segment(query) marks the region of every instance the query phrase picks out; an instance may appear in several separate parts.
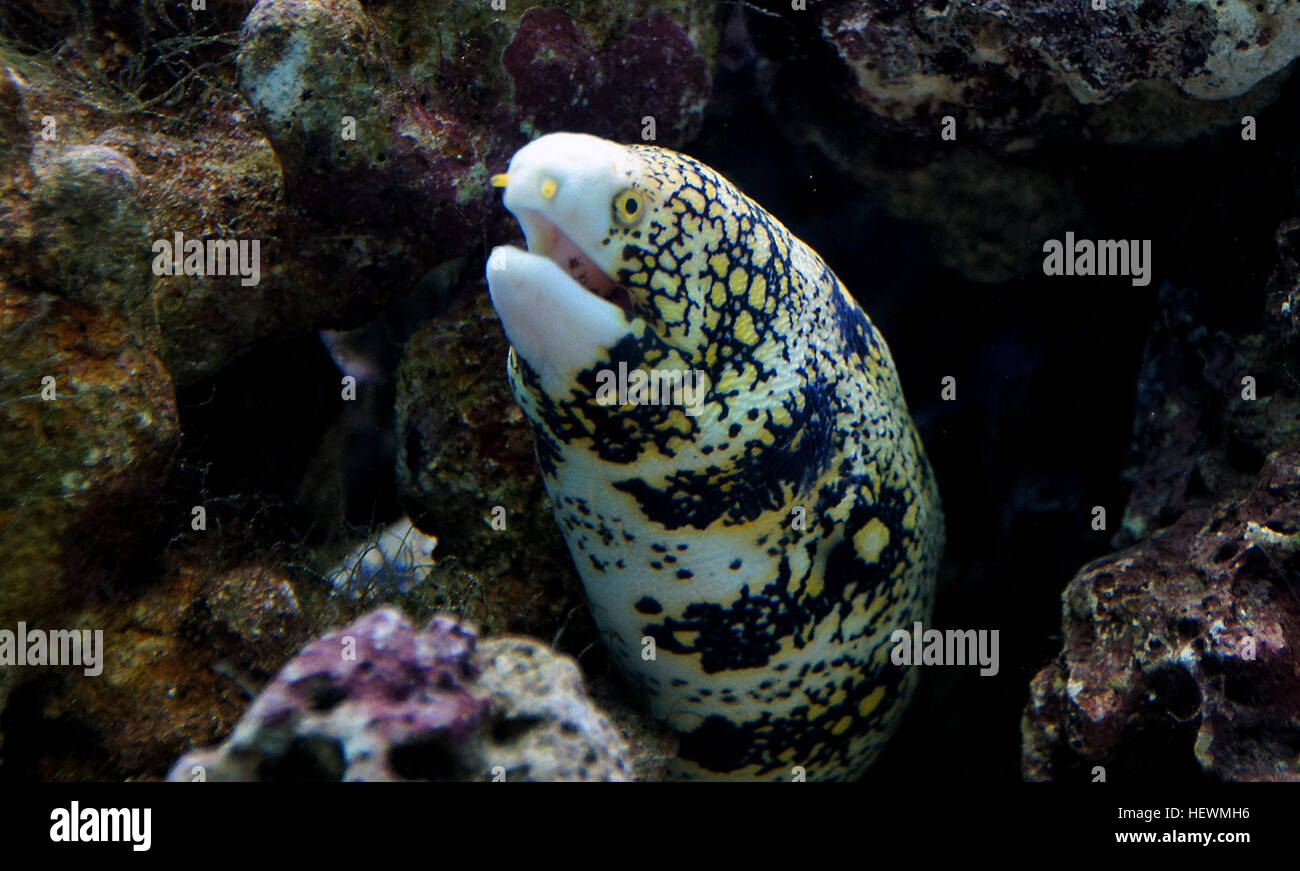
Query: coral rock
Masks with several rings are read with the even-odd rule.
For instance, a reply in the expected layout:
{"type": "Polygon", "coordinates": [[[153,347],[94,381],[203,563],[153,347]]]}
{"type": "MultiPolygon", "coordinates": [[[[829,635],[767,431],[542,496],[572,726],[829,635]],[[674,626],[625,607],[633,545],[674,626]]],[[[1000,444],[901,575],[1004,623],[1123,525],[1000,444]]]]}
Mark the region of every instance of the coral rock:
{"type": "Polygon", "coordinates": [[[389,88],[392,77],[375,29],[356,0],[261,0],[248,15],[241,34],[239,63],[242,90],[260,120],[283,165],[300,172],[324,172],[352,167],[382,155],[365,155],[349,144],[386,142],[391,111],[389,88]],[[355,139],[345,140],[342,127],[345,116],[355,120],[355,139]]]}
{"type": "Polygon", "coordinates": [[[655,133],[668,142],[686,141],[699,130],[711,85],[708,63],[684,30],[662,9],[647,18],[630,20],[623,35],[611,38],[599,47],[563,9],[534,7],[527,10],[519,21],[515,36],[500,57],[513,82],[516,109],[543,130],[582,130],[593,134],[626,140],[638,137],[644,116],[655,118],[655,133]]]}
{"type": "MultiPolygon", "coordinates": [[[[1121,139],[1193,134],[1207,123],[1239,120],[1244,104],[1223,103],[1206,113],[1201,103],[1240,97],[1286,67],[1300,52],[1295,2],[1260,4],[1250,0],[1197,0],[1168,4],[1113,3],[1101,10],[1070,0],[1018,5],[1000,0],[949,3],[842,0],[810,7],[821,36],[853,84],[851,100],[882,120],[932,138],[937,118],[952,112],[969,134],[1016,149],[1036,141],[1063,121],[1085,123],[1101,134],[1121,139]],[[1143,113],[1112,108],[1100,113],[1087,109],[1121,99],[1131,106],[1164,104],[1163,111],[1143,113]],[[1171,118],[1171,103],[1185,119],[1171,118]]],[[[1277,95],[1270,88],[1265,102],[1277,95]]]]}
{"type": "Polygon", "coordinates": [[[1148,542],[1097,561],[1081,570],[1064,591],[1064,646],[1060,657],[1036,675],[1022,725],[1024,776],[1035,780],[1088,778],[1093,765],[1105,766],[1108,779],[1132,780],[1135,776],[1194,777],[1198,770],[1224,780],[1300,780],[1300,635],[1300,608],[1293,582],[1300,556],[1300,452],[1294,449],[1270,455],[1254,489],[1238,500],[1190,512],[1148,542]]]}
{"type": "MultiPolygon", "coordinates": [[[[11,717],[9,769],[45,780],[159,779],[186,747],[215,741],[232,728],[248,699],[311,635],[295,594],[282,571],[270,566],[248,564],[226,569],[214,568],[214,549],[207,540],[201,547],[170,557],[182,561],[157,582],[59,617],[57,626],[103,630],[103,673],[87,676],[78,668],[14,668],[9,675],[13,692],[28,698],[21,714],[11,717]]],[[[0,673],[0,696],[6,678],[0,673]]]]}
{"type": "Polygon", "coordinates": [[[43,274],[42,286],[73,299],[121,314],[142,327],[150,322],[144,316],[153,314],[147,303],[151,254],[150,224],[139,199],[143,181],[138,167],[120,151],[99,145],[74,146],[57,154],[38,174],[41,205],[38,212],[39,240],[34,249],[35,268],[43,274]]]}
{"type": "Polygon", "coordinates": [[[397,418],[399,479],[405,497],[414,504],[422,526],[440,538],[440,556],[455,556],[468,571],[492,580],[467,615],[491,633],[514,632],[551,637],[574,612],[595,638],[579,580],[551,512],[534,456],[533,439],[508,388],[505,362],[509,346],[486,292],[480,290],[470,303],[422,326],[407,344],[398,374],[397,418]],[[484,366],[465,367],[464,360],[484,360],[484,366]]]}
{"type": "Polygon", "coordinates": [[[0,610],[0,625],[37,620],[62,606],[79,602],[98,584],[110,579],[148,529],[157,491],[166,479],[180,435],[173,386],[159,359],[135,340],[122,318],[64,300],[15,291],[0,281],[0,457],[0,546],[6,555],[0,610]]]}
{"type": "Polygon", "coordinates": [[[169,780],[627,780],[626,744],[607,718],[590,703],[575,664],[527,638],[505,638],[478,642],[474,628],[443,615],[416,632],[396,609],[382,608],[309,644],[267,685],[226,742],[216,749],[189,753],[176,762],[169,780]]]}
{"type": "Polygon", "coordinates": [[[479,644],[480,686],[491,694],[493,715],[488,748],[482,755],[492,766],[503,766],[507,780],[562,781],[581,780],[630,780],[629,750],[617,727],[588,698],[581,673],[571,658],[557,655],[540,642],[524,637],[490,638],[479,644]]]}

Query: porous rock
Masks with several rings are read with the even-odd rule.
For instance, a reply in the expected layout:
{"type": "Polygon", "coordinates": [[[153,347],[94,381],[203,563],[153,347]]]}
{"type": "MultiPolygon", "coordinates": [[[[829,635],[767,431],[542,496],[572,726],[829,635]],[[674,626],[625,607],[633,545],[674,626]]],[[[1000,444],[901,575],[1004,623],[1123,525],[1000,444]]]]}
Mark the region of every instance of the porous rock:
{"type": "Polygon", "coordinates": [[[0,456],[0,546],[6,555],[0,610],[0,625],[36,620],[84,599],[99,584],[110,580],[132,554],[156,509],[153,499],[167,477],[180,434],[173,385],[160,360],[138,340],[121,316],[60,298],[19,291],[0,279],[0,456]]]}
{"type": "Polygon", "coordinates": [[[1035,269],[1040,240],[1078,227],[1080,184],[1053,161],[1054,150],[1089,142],[1168,147],[1210,134],[1237,137],[1244,116],[1257,114],[1277,100],[1300,46],[1300,3],[1226,0],[1156,3],[1110,0],[1103,10],[1075,0],[1023,3],[992,0],[937,2],[930,0],[829,0],[794,12],[778,0],[766,0],[767,14],[750,12],[745,20],[756,55],[757,83],[779,128],[793,139],[819,148],[839,167],[869,187],[891,212],[935,227],[943,262],[976,281],[1001,281],[1035,269]]]}
{"type": "Polygon", "coordinates": [[[1295,531],[1300,530],[1300,450],[1291,448],[1270,455],[1250,492],[1211,508],[1191,510],[1148,541],[1090,564],[1073,577],[1063,594],[1063,648],[1059,657],[1034,676],[1022,724],[1022,772],[1030,780],[1088,780],[1101,765],[1110,781],[1155,777],[1189,779],[1202,775],[1225,780],[1300,780],[1300,634],[1300,602],[1294,580],[1300,561],[1295,531]]]}
{"type": "Polygon", "coordinates": [[[479,642],[474,626],[440,615],[417,631],[397,609],[381,608],[307,645],[260,694],[228,739],[216,749],[189,752],[175,764],[169,780],[628,780],[627,746],[617,729],[589,700],[575,664],[527,638],[504,638],[479,642]]]}
{"type": "Polygon", "coordinates": [[[163,577],[146,586],[125,590],[54,619],[29,622],[30,628],[66,627],[102,632],[103,656],[98,673],[87,674],[82,667],[30,667],[10,669],[11,697],[21,695],[24,701],[8,719],[13,729],[6,763],[11,776],[60,781],[161,779],[179,754],[192,745],[214,742],[233,727],[246,703],[296,649],[310,637],[309,623],[284,570],[268,562],[223,566],[214,541],[206,539],[169,555],[163,577]]]}
{"type": "Polygon", "coordinates": [[[439,558],[454,557],[470,572],[490,580],[476,597],[466,597],[467,615],[490,633],[517,632],[550,638],[572,618],[594,640],[581,585],[553,516],[534,456],[533,438],[510,392],[505,371],[509,346],[485,289],[479,286],[468,303],[424,324],[407,343],[398,373],[397,418],[399,483],[422,527],[440,538],[439,558]],[[464,360],[484,360],[482,366],[465,366],[464,360]]]}
{"type": "Polygon", "coordinates": [[[1181,3],[1109,2],[1101,9],[1068,0],[1026,4],[995,0],[938,3],[927,0],[834,0],[809,6],[807,25],[827,51],[828,69],[842,76],[846,104],[859,107],[881,127],[935,140],[938,118],[952,113],[966,136],[1010,150],[1027,148],[1074,125],[1113,141],[1153,140],[1176,141],[1215,125],[1237,121],[1245,111],[1265,105],[1277,96],[1276,82],[1251,96],[1252,90],[1286,68],[1300,52],[1300,4],[1287,0],[1259,3],[1248,0],[1190,0],[1181,3]]]}

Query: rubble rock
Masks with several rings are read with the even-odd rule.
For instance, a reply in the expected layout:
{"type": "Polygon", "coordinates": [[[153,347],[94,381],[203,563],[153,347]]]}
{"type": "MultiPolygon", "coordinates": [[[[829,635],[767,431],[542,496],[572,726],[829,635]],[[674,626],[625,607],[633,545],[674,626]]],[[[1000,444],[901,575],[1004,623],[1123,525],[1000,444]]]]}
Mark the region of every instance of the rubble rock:
{"type": "Polygon", "coordinates": [[[38,175],[37,242],[31,247],[33,278],[40,286],[85,304],[101,308],[146,325],[151,254],[150,224],[138,196],[144,180],[135,164],[120,151],[99,145],[74,146],[57,153],[38,175]]]}
{"type": "Polygon", "coordinates": [[[154,498],[168,475],[180,435],[172,383],[158,358],[138,342],[122,317],[55,297],[32,295],[0,282],[0,456],[0,548],[7,554],[0,598],[0,625],[38,620],[62,607],[80,603],[98,585],[111,579],[146,532],[156,509],[154,498]]]}
{"type": "Polygon", "coordinates": [[[575,664],[528,639],[508,638],[479,642],[473,627],[442,615],[417,632],[396,609],[382,608],[307,645],[262,692],[226,742],[216,749],[187,753],[172,767],[171,780],[629,780],[626,743],[606,717],[590,703],[575,664]]]}
{"type": "Polygon", "coordinates": [[[1035,270],[1042,240],[1078,226],[1086,185],[1071,166],[1096,143],[1157,147],[1175,145],[1215,133],[1238,140],[1243,116],[1258,114],[1277,100],[1300,47],[1300,4],[1228,0],[1169,3],[1110,2],[1103,11],[1069,0],[1030,4],[991,0],[934,3],[929,0],[829,0],[792,13],[787,4],[766,0],[768,14],[748,13],[744,40],[757,56],[755,80],[778,127],[795,141],[817,147],[846,172],[871,189],[892,213],[935,227],[943,262],[977,282],[1003,281],[1035,270]]]}
{"type": "Polygon", "coordinates": [[[1063,596],[1063,650],[1059,657],[1035,676],[1022,724],[1022,772],[1030,780],[1091,779],[1092,765],[1103,765],[1111,782],[1152,776],[1193,778],[1197,771],[1222,780],[1300,780],[1300,602],[1293,579],[1300,564],[1296,533],[1300,528],[1300,450],[1293,448],[1269,455],[1253,490],[1212,509],[1194,509],[1146,542],[1089,564],[1072,579],[1063,596]]]}
{"type": "Polygon", "coordinates": [[[398,374],[397,421],[399,482],[422,528],[439,537],[439,557],[453,556],[471,573],[491,580],[466,616],[493,633],[516,632],[550,638],[572,618],[594,640],[582,587],[551,511],[534,454],[532,435],[509,390],[506,373],[508,344],[485,290],[480,287],[469,303],[423,325],[408,342],[398,374]],[[465,366],[466,359],[483,361],[482,366],[465,366]]]}
{"type": "Polygon", "coordinates": [[[1191,0],[1181,3],[1110,2],[1104,10],[1066,0],[1026,5],[997,0],[937,3],[919,0],[834,0],[808,7],[819,45],[828,51],[827,65],[846,86],[845,103],[864,110],[878,128],[937,140],[937,119],[950,114],[958,119],[964,135],[1009,151],[1030,147],[1070,126],[1113,141],[1172,141],[1194,135],[1214,124],[1232,123],[1277,98],[1276,81],[1252,95],[1251,91],[1285,69],[1300,52],[1300,5],[1288,0],[1264,4],[1243,0],[1191,0]]]}
{"type": "Polygon", "coordinates": [[[234,725],[247,701],[309,635],[308,622],[283,571],[270,565],[246,564],[225,569],[207,548],[184,552],[159,581],[59,617],[57,625],[103,631],[102,673],[88,675],[81,669],[31,667],[12,670],[14,692],[28,695],[27,711],[10,719],[14,727],[7,762],[14,772],[27,771],[42,780],[161,779],[179,754],[192,745],[214,742],[234,725]]]}

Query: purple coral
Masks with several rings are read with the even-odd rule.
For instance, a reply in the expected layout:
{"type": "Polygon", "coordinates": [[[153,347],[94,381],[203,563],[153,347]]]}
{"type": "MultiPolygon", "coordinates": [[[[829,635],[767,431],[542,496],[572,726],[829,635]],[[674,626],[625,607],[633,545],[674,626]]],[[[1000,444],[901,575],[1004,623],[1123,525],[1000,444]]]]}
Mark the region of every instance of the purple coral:
{"type": "Polygon", "coordinates": [[[487,711],[488,700],[469,691],[478,671],[471,658],[477,640],[472,630],[447,617],[435,617],[423,631],[414,631],[404,616],[396,610],[384,607],[307,645],[258,697],[226,744],[214,751],[199,751],[179,760],[169,779],[276,780],[280,779],[375,780],[436,779],[456,775],[455,747],[475,729],[487,711]]]}
{"type": "Polygon", "coordinates": [[[530,639],[505,637],[479,643],[473,627],[446,616],[435,616],[423,630],[415,630],[398,610],[384,607],[307,645],[263,691],[222,746],[184,755],[171,770],[169,780],[630,780],[624,757],[628,752],[624,738],[588,698],[575,664],[530,639]]]}

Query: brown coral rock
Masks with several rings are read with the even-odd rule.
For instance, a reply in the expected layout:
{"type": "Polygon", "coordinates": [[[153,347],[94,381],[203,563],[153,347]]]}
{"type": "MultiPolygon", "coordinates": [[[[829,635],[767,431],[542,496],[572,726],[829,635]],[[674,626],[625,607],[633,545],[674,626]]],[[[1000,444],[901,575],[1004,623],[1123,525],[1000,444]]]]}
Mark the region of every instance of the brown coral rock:
{"type": "Polygon", "coordinates": [[[1197,762],[1204,773],[1224,780],[1300,780],[1300,600],[1295,579],[1300,565],[1300,450],[1290,449],[1270,455],[1254,488],[1237,500],[1190,512],[1147,542],[1088,565],[1069,583],[1063,598],[1064,648],[1059,658],[1035,676],[1023,722],[1022,772],[1030,780],[1086,778],[1092,765],[1106,766],[1108,780],[1195,775],[1197,762]]]}
{"type": "Polygon", "coordinates": [[[145,531],[155,493],[166,479],[180,434],[172,384],[159,359],[137,342],[121,317],[67,301],[19,292],[0,282],[0,453],[7,459],[0,466],[0,548],[7,554],[1,578],[0,625],[36,620],[64,606],[78,603],[98,584],[112,577],[145,531]]]}

